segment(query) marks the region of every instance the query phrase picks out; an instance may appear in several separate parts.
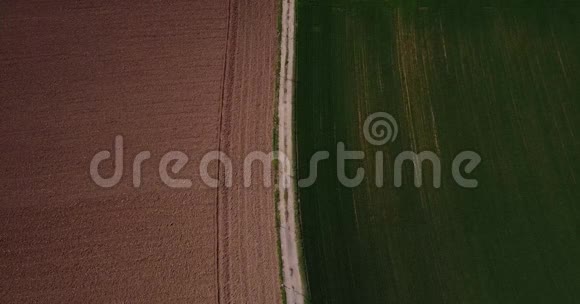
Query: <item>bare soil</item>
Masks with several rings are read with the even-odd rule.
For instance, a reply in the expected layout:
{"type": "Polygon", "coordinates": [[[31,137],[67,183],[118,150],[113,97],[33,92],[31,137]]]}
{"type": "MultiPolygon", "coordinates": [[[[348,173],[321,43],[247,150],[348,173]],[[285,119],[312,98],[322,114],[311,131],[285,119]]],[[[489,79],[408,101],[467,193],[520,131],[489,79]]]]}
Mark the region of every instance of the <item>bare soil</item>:
{"type": "MultiPolygon", "coordinates": [[[[249,150],[270,150],[272,145],[272,121],[276,47],[276,9],[274,1],[202,1],[143,2],[33,1],[0,4],[0,261],[0,302],[137,303],[276,303],[280,300],[273,195],[271,189],[235,187],[214,189],[204,185],[199,177],[198,164],[205,152],[221,149],[234,158],[249,150]],[[116,135],[124,135],[124,175],[120,183],[112,189],[101,189],[89,177],[89,163],[94,154],[102,150],[111,150],[116,135]],[[192,189],[177,190],[168,188],[159,179],[158,166],[161,155],[172,150],[184,151],[191,160],[177,176],[194,180],[192,189]],[[133,157],[141,151],[151,151],[152,157],[143,164],[143,183],[139,189],[133,188],[131,177],[133,157]]],[[[101,173],[112,172],[112,164],[105,164],[101,173]]]]}

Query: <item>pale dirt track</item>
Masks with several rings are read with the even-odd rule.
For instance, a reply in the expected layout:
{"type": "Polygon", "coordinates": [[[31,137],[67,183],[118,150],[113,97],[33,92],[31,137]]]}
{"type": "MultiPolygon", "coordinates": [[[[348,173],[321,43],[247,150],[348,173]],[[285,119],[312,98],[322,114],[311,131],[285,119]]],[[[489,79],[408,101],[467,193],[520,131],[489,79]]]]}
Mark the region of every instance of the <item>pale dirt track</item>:
{"type": "Polygon", "coordinates": [[[270,189],[254,188],[212,189],[202,184],[197,168],[202,154],[220,148],[233,157],[253,149],[270,150],[272,143],[273,90],[276,58],[276,10],[274,1],[207,0],[146,3],[70,1],[3,1],[0,5],[0,209],[0,303],[42,302],[47,303],[278,303],[280,298],[273,196],[270,189]],[[98,188],[89,178],[89,163],[94,154],[103,149],[111,150],[114,138],[119,133],[125,138],[125,173],[119,185],[107,190],[98,188]],[[185,151],[191,159],[179,176],[192,178],[194,187],[184,190],[169,189],[160,182],[157,171],[160,157],[169,150],[185,151]],[[130,174],[133,157],[142,150],[151,151],[152,158],[143,165],[143,183],[140,189],[132,188],[130,174]]]}
{"type": "Polygon", "coordinates": [[[294,159],[293,124],[293,99],[295,35],[295,0],[282,0],[282,24],[280,62],[280,85],[278,106],[279,116],[279,150],[288,157],[288,162],[282,162],[279,180],[282,181],[279,186],[280,194],[279,210],[280,224],[279,233],[280,233],[283,276],[283,282],[287,303],[292,304],[305,304],[305,289],[303,285],[303,276],[299,261],[300,255],[298,220],[295,215],[298,208],[295,195],[294,159]]]}

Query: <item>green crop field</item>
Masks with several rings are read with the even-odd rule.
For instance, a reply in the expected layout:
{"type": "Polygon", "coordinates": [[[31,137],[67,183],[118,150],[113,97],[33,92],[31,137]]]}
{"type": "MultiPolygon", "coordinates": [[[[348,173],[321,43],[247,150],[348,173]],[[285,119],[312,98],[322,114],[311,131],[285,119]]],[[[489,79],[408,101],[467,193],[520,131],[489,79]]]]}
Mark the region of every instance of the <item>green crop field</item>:
{"type": "Polygon", "coordinates": [[[539,0],[525,7],[523,0],[511,7],[494,6],[491,0],[486,5],[463,8],[415,2],[401,7],[382,1],[297,1],[297,15],[295,119],[299,178],[308,177],[310,157],[318,150],[330,150],[331,158],[320,163],[317,182],[311,187],[299,189],[304,259],[311,303],[579,303],[580,293],[580,7],[572,4],[546,5],[539,0]],[[441,157],[442,185],[436,189],[432,183],[434,172],[431,165],[425,164],[423,187],[414,187],[412,162],[403,168],[403,187],[394,187],[393,162],[398,153],[406,151],[432,151],[441,157]],[[380,111],[389,113],[398,121],[399,133],[395,141],[379,146],[369,144],[363,135],[363,124],[368,115],[380,111]],[[352,177],[360,166],[365,169],[365,179],[359,187],[343,187],[337,178],[336,145],[343,141],[348,149],[365,151],[365,160],[347,162],[347,174],[352,177]],[[478,179],[477,189],[466,189],[456,184],[450,171],[454,156],[464,150],[474,150],[481,156],[482,162],[468,177],[478,179]],[[384,152],[384,186],[376,187],[376,151],[384,152]]]}

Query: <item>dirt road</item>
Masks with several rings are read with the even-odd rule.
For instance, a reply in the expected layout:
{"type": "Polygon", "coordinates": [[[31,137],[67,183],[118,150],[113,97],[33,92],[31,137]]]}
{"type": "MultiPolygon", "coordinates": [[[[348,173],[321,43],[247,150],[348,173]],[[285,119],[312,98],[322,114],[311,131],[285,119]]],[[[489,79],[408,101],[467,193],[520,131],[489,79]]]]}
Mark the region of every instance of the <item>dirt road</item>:
{"type": "Polygon", "coordinates": [[[293,119],[294,50],[295,8],[294,0],[282,0],[282,19],[281,56],[279,100],[278,110],[279,114],[279,150],[288,157],[288,162],[281,162],[280,177],[280,199],[279,206],[281,251],[283,268],[283,284],[286,294],[287,302],[293,304],[301,304],[305,302],[305,295],[299,259],[299,243],[296,213],[295,183],[294,174],[293,119]]]}
{"type": "MultiPolygon", "coordinates": [[[[199,160],[206,152],[221,149],[234,158],[249,150],[271,150],[273,101],[276,47],[276,7],[273,1],[204,0],[200,1],[141,2],[41,1],[3,1],[0,5],[0,173],[0,303],[40,302],[157,303],[276,303],[280,300],[273,195],[270,189],[212,188],[203,184],[198,173],[199,160]],[[101,150],[112,150],[116,135],[124,137],[124,173],[120,183],[111,189],[99,188],[89,177],[89,165],[92,157],[101,150]],[[172,190],[159,179],[158,165],[163,154],[171,150],[184,151],[191,161],[176,176],[193,179],[193,188],[172,190]],[[141,151],[150,151],[152,156],[143,163],[141,188],[133,188],[131,176],[133,158],[141,151]],[[264,119],[263,125],[256,124],[256,116],[264,119]]],[[[112,174],[114,166],[110,162],[102,165],[102,175],[112,174]]],[[[215,163],[210,171],[218,174],[215,163]]]]}

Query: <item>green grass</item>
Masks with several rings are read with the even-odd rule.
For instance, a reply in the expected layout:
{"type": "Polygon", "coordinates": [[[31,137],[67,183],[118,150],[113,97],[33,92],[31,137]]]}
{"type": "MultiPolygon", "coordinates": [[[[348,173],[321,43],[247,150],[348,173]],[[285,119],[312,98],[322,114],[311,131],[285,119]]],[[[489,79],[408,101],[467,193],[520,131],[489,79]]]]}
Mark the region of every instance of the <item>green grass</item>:
{"type": "MultiPolygon", "coordinates": [[[[298,177],[308,176],[309,157],[317,150],[336,151],[336,142],[343,141],[350,150],[364,150],[368,156],[365,162],[350,162],[348,167],[351,177],[359,166],[365,168],[368,177],[360,187],[349,189],[340,185],[336,177],[335,158],[320,164],[318,182],[312,187],[300,190],[302,233],[309,292],[313,303],[575,303],[580,297],[580,186],[580,10],[575,6],[548,9],[476,8],[464,11],[453,9],[396,9],[386,1],[323,1],[298,1],[296,114],[298,177]],[[413,186],[412,167],[406,167],[403,188],[393,188],[392,164],[395,156],[405,150],[436,152],[442,159],[444,179],[440,190],[428,185],[418,189],[413,186]],[[367,115],[378,111],[390,112],[397,120],[400,130],[398,140],[383,147],[368,146],[362,134],[362,125],[367,115]],[[454,184],[449,166],[457,153],[467,149],[477,151],[484,160],[474,174],[479,181],[478,189],[464,189],[454,184]],[[386,154],[385,187],[378,189],[374,184],[374,153],[380,149],[386,154]]],[[[431,179],[431,170],[426,169],[426,181],[431,179]]]]}

